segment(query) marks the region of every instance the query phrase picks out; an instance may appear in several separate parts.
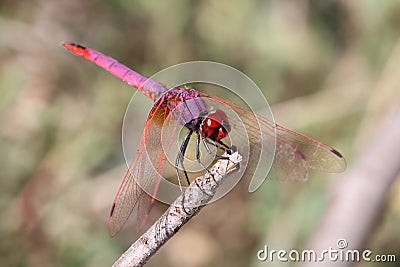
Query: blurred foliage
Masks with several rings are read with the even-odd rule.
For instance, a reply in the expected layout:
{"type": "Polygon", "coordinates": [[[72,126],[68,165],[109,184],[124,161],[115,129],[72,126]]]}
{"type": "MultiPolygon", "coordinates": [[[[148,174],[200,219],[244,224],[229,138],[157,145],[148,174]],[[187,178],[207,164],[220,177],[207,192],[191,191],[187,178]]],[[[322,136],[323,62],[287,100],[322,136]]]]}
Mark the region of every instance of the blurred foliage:
{"type": "MultiPolygon", "coordinates": [[[[127,85],[91,64],[69,54],[58,45],[66,39],[86,45],[110,55],[144,75],[150,75],[173,64],[195,60],[207,60],[225,63],[242,71],[255,81],[271,103],[278,122],[331,144],[344,153],[350,165],[374,131],[374,127],[385,110],[399,95],[400,43],[399,39],[400,17],[400,1],[320,1],[316,0],[284,1],[192,1],[175,0],[167,1],[98,1],[56,0],[16,1],[4,0],[0,2],[0,119],[2,123],[0,134],[0,199],[1,213],[0,236],[0,261],[2,266],[110,266],[135,237],[133,225],[127,225],[123,233],[113,239],[108,238],[106,228],[108,212],[125,167],[120,144],[121,129],[124,112],[133,91],[127,85]]],[[[255,194],[247,194],[247,181],[243,182],[225,198],[205,209],[151,259],[147,266],[257,266],[256,252],[266,244],[278,249],[304,247],[326,206],[329,188],[338,176],[322,179],[327,174],[315,173],[308,183],[300,184],[268,182],[255,194]]],[[[376,253],[394,253],[400,246],[400,191],[398,183],[393,190],[381,222],[369,240],[368,247],[376,253]]],[[[159,206],[152,212],[156,218],[163,207],[159,206]]],[[[373,266],[362,262],[359,266],[373,266]]],[[[142,130],[139,125],[137,139],[142,130]]]]}

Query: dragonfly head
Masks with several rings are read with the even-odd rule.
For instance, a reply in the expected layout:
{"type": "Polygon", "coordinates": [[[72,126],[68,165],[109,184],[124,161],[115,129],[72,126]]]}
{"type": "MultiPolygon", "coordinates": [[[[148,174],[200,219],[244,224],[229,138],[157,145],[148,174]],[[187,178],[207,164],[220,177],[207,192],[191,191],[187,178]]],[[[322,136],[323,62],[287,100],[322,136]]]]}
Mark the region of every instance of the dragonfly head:
{"type": "Polygon", "coordinates": [[[222,110],[218,110],[215,112],[210,114],[206,117],[205,117],[201,126],[201,132],[204,138],[208,138],[214,141],[218,141],[227,136],[231,129],[228,119],[227,115],[222,110]]]}

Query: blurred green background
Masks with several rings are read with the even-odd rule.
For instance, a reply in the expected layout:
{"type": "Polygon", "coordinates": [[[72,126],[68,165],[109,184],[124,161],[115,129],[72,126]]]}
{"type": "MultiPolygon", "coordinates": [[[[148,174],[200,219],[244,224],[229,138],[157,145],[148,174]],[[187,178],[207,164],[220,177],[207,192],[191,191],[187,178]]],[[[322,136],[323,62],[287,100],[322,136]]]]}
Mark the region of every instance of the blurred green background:
{"type": "MultiPolygon", "coordinates": [[[[271,105],[277,122],[331,145],[344,154],[350,167],[367,144],[386,109],[399,96],[400,42],[400,2],[367,0],[353,1],[320,1],[314,0],[286,1],[153,1],[105,1],[51,0],[21,1],[2,0],[0,4],[0,157],[0,266],[110,266],[137,236],[132,220],[113,240],[108,236],[107,223],[109,209],[125,170],[125,165],[121,147],[121,128],[125,110],[134,90],[108,73],[85,61],[66,52],[59,44],[64,40],[77,42],[108,54],[135,70],[148,76],[171,65],[191,60],[210,60],[230,65],[246,73],[260,87],[271,105]]],[[[149,262],[147,266],[257,266],[256,252],[268,243],[274,248],[304,248],[326,208],[330,189],[341,175],[335,174],[313,173],[308,183],[283,183],[270,180],[254,194],[247,194],[248,181],[243,181],[228,196],[206,208],[165,245],[149,262]]],[[[379,224],[368,239],[367,246],[376,253],[397,253],[400,246],[400,183],[393,186],[379,224]]],[[[165,206],[159,204],[151,213],[159,217],[165,206]]],[[[143,130],[138,126],[137,138],[143,130]]],[[[361,262],[358,266],[373,266],[361,262]]]]}

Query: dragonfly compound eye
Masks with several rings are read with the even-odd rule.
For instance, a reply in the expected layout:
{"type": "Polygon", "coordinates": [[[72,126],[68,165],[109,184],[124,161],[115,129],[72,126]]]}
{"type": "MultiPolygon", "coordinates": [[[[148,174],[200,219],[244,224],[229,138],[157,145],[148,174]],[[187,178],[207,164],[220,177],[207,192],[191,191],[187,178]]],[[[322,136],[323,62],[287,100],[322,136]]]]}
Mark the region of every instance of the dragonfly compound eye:
{"type": "Polygon", "coordinates": [[[208,115],[205,119],[201,127],[201,131],[204,138],[208,138],[214,141],[218,141],[223,138],[227,136],[229,131],[231,130],[228,120],[227,116],[224,111],[218,110],[216,112],[208,115]]]}
{"type": "Polygon", "coordinates": [[[218,134],[215,141],[218,141],[223,138],[227,136],[228,135],[228,131],[222,126],[221,126],[218,131],[218,134]]]}

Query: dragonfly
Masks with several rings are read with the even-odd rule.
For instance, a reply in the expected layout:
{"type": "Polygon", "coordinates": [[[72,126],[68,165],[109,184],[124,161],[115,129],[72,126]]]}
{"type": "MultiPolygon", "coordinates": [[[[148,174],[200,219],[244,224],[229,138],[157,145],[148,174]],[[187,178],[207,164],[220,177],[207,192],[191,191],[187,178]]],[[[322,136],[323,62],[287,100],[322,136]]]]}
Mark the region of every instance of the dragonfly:
{"type": "MultiPolygon", "coordinates": [[[[170,147],[177,128],[181,125],[188,130],[176,155],[175,168],[178,182],[181,189],[182,185],[179,169],[183,170],[188,185],[190,181],[186,171],[184,161],[189,142],[194,135],[196,139],[196,161],[207,172],[207,166],[203,163],[199,147],[203,145],[208,154],[212,154],[211,146],[229,153],[240,149],[234,144],[228,143],[224,140],[234,133],[235,124],[229,114],[222,107],[211,110],[207,105],[208,101],[216,102],[228,107],[239,115],[249,135],[240,137],[250,142],[249,168],[245,170],[250,173],[254,172],[254,159],[260,160],[260,142],[273,143],[275,152],[271,171],[278,179],[287,180],[307,180],[310,170],[329,172],[340,172],[345,170],[346,162],[342,154],[333,148],[318,141],[277,124],[266,118],[257,116],[250,110],[232,102],[216,96],[204,93],[186,85],[169,88],[132,70],[115,59],[91,48],[71,42],[66,41],[61,44],[69,51],[94,63],[135,88],[154,101],[145,123],[144,130],[137,150],[123,178],[111,208],[109,219],[109,232],[111,236],[117,235],[137,205],[138,210],[137,215],[137,225],[145,221],[155,200],[166,163],[166,152],[170,147]]],[[[216,158],[220,157],[219,153],[215,153],[216,158]]]]}

